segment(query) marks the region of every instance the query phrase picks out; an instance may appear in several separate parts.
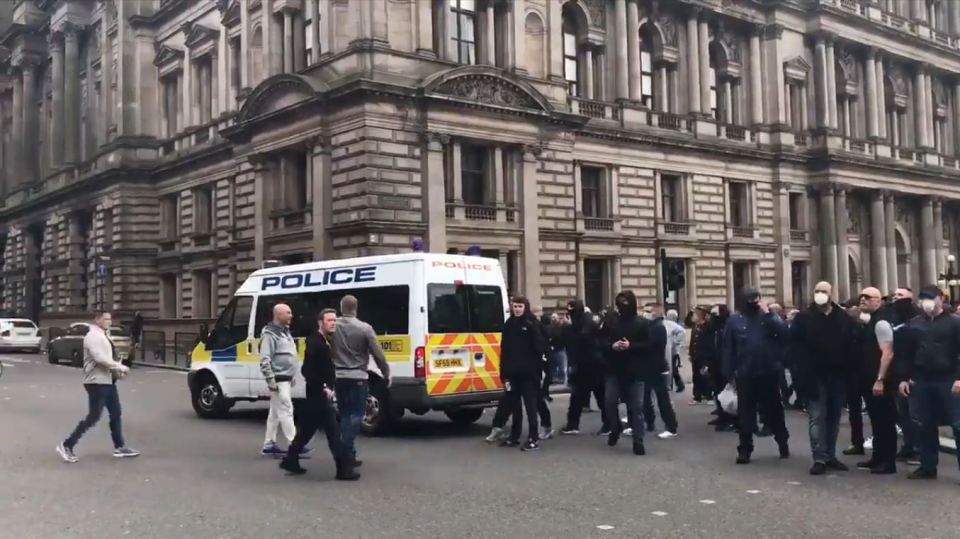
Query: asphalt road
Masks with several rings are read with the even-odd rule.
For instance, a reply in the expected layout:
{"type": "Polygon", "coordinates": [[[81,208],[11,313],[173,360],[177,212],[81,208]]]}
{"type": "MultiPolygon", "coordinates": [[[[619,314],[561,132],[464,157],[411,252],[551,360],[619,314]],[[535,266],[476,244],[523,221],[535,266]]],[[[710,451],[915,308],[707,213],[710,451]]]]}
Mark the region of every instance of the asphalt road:
{"type": "MultiPolygon", "coordinates": [[[[41,357],[4,355],[0,398],[0,538],[130,537],[139,538],[391,537],[662,538],[960,538],[960,476],[954,456],[943,455],[938,482],[907,482],[905,465],[896,477],[875,477],[858,471],[811,478],[804,415],[789,413],[794,459],[779,461],[772,439],[759,440],[753,465],[735,466],[736,435],[712,432],[707,426],[709,407],[690,407],[683,396],[677,398],[682,435],[671,441],[647,439],[648,456],[634,458],[626,442],[612,450],[597,436],[566,437],[544,442],[542,451],[532,455],[483,443],[491,419],[490,412],[473,428],[456,429],[439,414],[405,420],[397,435],[360,441],[363,479],[356,483],[333,482],[333,463],[323,455],[323,443],[315,443],[317,458],[305,462],[309,475],[289,478],[258,454],[266,412],[263,405],[240,405],[230,420],[199,420],[189,406],[185,374],[142,367],[121,383],[125,432],[129,444],[144,452],[139,459],[113,460],[105,417],[78,445],[79,464],[64,464],[53,450],[85,412],[86,400],[77,368],[47,365],[41,357]]],[[[557,425],[567,401],[561,397],[552,405],[557,425]]],[[[599,427],[599,414],[587,414],[585,431],[599,427]]],[[[844,429],[841,446],[850,439],[844,429]]]]}

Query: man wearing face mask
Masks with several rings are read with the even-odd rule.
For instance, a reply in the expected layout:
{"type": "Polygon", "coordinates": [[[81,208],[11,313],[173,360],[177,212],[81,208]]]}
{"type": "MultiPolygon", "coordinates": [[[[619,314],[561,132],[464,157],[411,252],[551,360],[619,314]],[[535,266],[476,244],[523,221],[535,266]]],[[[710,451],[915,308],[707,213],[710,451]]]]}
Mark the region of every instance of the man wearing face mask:
{"type": "Polygon", "coordinates": [[[665,430],[657,436],[661,439],[671,439],[678,436],[678,424],[676,414],[672,404],[668,383],[671,376],[670,365],[685,337],[685,331],[677,324],[663,317],[663,307],[655,303],[649,303],[644,306],[643,317],[651,322],[651,331],[655,332],[658,343],[662,338],[664,345],[664,360],[661,366],[662,372],[658,375],[645,380],[644,395],[644,418],[647,424],[647,430],[651,432],[655,430],[655,423],[656,417],[653,405],[653,398],[656,397],[659,410],[665,425],[665,430]]]}
{"type": "Polygon", "coordinates": [[[938,434],[940,419],[946,415],[956,439],[960,439],[960,319],[944,312],[942,292],[935,286],[926,286],[920,292],[919,297],[922,314],[909,321],[908,330],[915,345],[905,364],[906,381],[900,384],[900,394],[911,397],[911,403],[920,422],[919,438],[920,446],[920,467],[909,475],[910,479],[936,479],[939,454],[939,438],[938,434]]]}
{"type": "Polygon", "coordinates": [[[784,411],[780,397],[779,380],[784,345],[788,336],[788,331],[783,321],[771,312],[757,289],[746,288],[741,295],[741,309],[727,321],[723,341],[723,374],[725,379],[735,380],[737,389],[740,426],[737,464],[748,464],[751,458],[758,410],[772,431],[779,448],[780,458],[789,458],[788,433],[785,423],[784,411]]]}
{"type": "Polygon", "coordinates": [[[832,286],[826,282],[816,283],[813,304],[797,316],[791,328],[791,340],[796,352],[793,356],[797,362],[797,372],[801,381],[800,387],[808,404],[809,418],[809,434],[814,463],[810,471],[810,475],[822,475],[828,470],[847,471],[848,467],[836,458],[836,449],[840,422],[847,391],[847,383],[854,366],[854,323],[844,309],[832,301],[832,286]]]}
{"type": "Polygon", "coordinates": [[[897,448],[895,391],[896,385],[893,380],[894,334],[891,324],[881,313],[882,301],[881,293],[877,288],[867,287],[860,294],[860,311],[859,318],[861,325],[860,348],[860,357],[861,363],[857,382],[860,394],[866,402],[874,439],[872,457],[867,461],[856,464],[858,469],[868,470],[875,474],[892,474],[896,472],[896,452],[897,448]]]}
{"type": "MultiPolygon", "coordinates": [[[[891,324],[894,334],[893,348],[894,354],[893,376],[896,387],[904,378],[906,357],[912,354],[912,344],[907,324],[912,319],[921,313],[914,300],[913,291],[908,287],[901,287],[896,290],[890,303],[885,310],[885,317],[891,324]]],[[[896,457],[897,462],[919,463],[919,454],[917,437],[919,428],[917,420],[910,407],[910,399],[901,395],[896,390],[894,398],[897,411],[897,424],[901,430],[903,438],[901,448],[896,457]]]]}

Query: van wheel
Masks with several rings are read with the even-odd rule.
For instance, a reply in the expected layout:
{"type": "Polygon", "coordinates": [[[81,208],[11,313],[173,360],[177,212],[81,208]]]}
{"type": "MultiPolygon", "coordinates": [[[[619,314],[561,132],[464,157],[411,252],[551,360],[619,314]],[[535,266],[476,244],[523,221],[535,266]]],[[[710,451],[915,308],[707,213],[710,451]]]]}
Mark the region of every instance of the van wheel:
{"type": "Polygon", "coordinates": [[[450,420],[457,426],[465,427],[471,425],[481,418],[483,412],[483,408],[468,408],[466,409],[456,409],[444,411],[445,413],[450,420]]]}
{"type": "Polygon", "coordinates": [[[389,391],[385,384],[379,381],[371,383],[367,400],[367,410],[361,424],[361,432],[368,436],[375,436],[385,434],[403,417],[404,409],[396,409],[391,406],[389,400],[389,391]]]}
{"type": "Polygon", "coordinates": [[[71,356],[70,365],[74,367],[83,367],[83,358],[81,352],[78,350],[73,352],[71,356]]]}
{"type": "Polygon", "coordinates": [[[207,419],[215,419],[224,418],[235,402],[231,399],[224,398],[221,387],[214,376],[208,373],[201,376],[192,389],[191,394],[191,399],[193,407],[199,417],[207,419]]]}

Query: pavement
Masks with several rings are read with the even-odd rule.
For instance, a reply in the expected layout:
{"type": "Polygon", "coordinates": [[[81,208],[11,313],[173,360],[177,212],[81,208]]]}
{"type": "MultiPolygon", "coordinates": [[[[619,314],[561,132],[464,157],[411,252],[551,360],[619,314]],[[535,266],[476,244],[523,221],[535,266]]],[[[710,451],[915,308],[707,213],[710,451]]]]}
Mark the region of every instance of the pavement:
{"type": "MultiPolygon", "coordinates": [[[[488,445],[481,440],[490,427],[490,411],[473,427],[456,428],[440,414],[406,418],[394,435],[359,439],[363,478],[354,484],[333,481],[333,465],[319,440],[306,477],[287,477],[276,468],[276,461],[259,457],[266,411],[264,404],[239,405],[228,420],[201,420],[193,414],[183,372],[140,367],[121,383],[125,434],[130,445],[144,452],[138,459],[114,460],[105,418],[76,447],[80,462],[66,465],[53,450],[85,412],[86,400],[77,368],[49,365],[39,356],[4,355],[0,398],[0,538],[241,538],[284,537],[405,538],[409,537],[652,538],[960,538],[960,472],[954,457],[942,455],[939,480],[919,483],[906,480],[907,466],[895,476],[878,477],[855,471],[811,478],[805,415],[788,412],[793,458],[781,462],[772,439],[759,439],[752,465],[735,466],[736,436],[708,429],[709,406],[687,406],[688,395],[676,396],[681,437],[669,441],[647,438],[648,456],[633,457],[626,442],[611,450],[600,437],[585,434],[545,441],[541,453],[527,453],[488,445]]],[[[551,407],[558,427],[568,401],[559,396],[551,407]]],[[[599,413],[584,415],[583,432],[598,430],[599,413]]],[[[845,424],[839,445],[850,441],[845,424]]]]}

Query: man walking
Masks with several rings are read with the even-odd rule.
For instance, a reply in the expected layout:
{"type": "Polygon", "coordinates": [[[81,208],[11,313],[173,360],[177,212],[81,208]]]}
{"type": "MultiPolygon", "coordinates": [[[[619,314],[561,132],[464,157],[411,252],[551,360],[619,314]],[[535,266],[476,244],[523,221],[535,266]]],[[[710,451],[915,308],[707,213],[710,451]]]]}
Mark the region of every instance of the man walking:
{"type": "Polygon", "coordinates": [[[779,449],[780,458],[788,458],[790,454],[788,444],[789,434],[786,427],[784,413],[779,391],[779,380],[784,344],[787,338],[786,326],[781,319],[770,312],[758,289],[748,288],[741,294],[740,311],[731,316],[726,324],[723,340],[723,379],[735,381],[738,393],[739,422],[740,426],[737,464],[749,464],[754,447],[753,437],[757,428],[757,416],[758,410],[772,431],[779,449]]]}
{"type": "Polygon", "coordinates": [[[613,448],[618,442],[624,426],[618,419],[618,409],[621,399],[627,404],[628,422],[633,434],[633,453],[639,456],[645,455],[643,409],[644,381],[662,373],[663,341],[658,346],[654,341],[650,322],[639,316],[636,298],[632,291],[622,291],[616,296],[615,303],[617,314],[604,324],[603,345],[609,366],[605,389],[605,407],[611,430],[607,444],[613,448]]]}
{"type": "MultiPolygon", "coordinates": [[[[900,394],[911,397],[911,406],[919,420],[920,467],[909,475],[909,479],[936,479],[939,458],[939,427],[941,418],[946,417],[956,439],[960,439],[960,319],[945,312],[941,291],[935,286],[926,286],[919,293],[922,314],[912,319],[908,324],[910,338],[915,343],[905,365],[907,379],[900,384],[900,394]]],[[[960,452],[957,457],[960,463],[960,452]]]]}
{"type": "Polygon", "coordinates": [[[547,348],[544,335],[531,311],[529,302],[525,297],[515,296],[511,303],[511,315],[504,325],[501,343],[501,373],[506,391],[506,404],[512,415],[512,423],[510,435],[503,445],[513,447],[520,445],[520,437],[522,433],[522,415],[525,408],[528,421],[528,441],[520,448],[524,451],[539,451],[538,407],[541,403],[540,394],[541,376],[544,362],[543,357],[547,348]]]}
{"type": "Polygon", "coordinates": [[[297,343],[292,336],[289,327],[293,316],[289,305],[281,303],[274,306],[272,322],[265,325],[262,331],[259,347],[260,367],[270,393],[270,402],[264,442],[261,454],[265,456],[278,457],[285,453],[276,443],[278,428],[282,431],[288,442],[292,442],[296,434],[291,390],[298,361],[297,343]]]}
{"type": "Polygon", "coordinates": [[[860,293],[860,321],[862,325],[862,335],[860,339],[861,364],[859,380],[860,391],[866,401],[874,439],[872,457],[868,460],[857,464],[858,469],[868,470],[875,474],[896,474],[896,454],[897,448],[895,388],[892,365],[894,358],[894,332],[890,322],[882,318],[881,309],[883,304],[881,291],[869,286],[860,293]]]}
{"type": "MultiPolygon", "coordinates": [[[[564,327],[562,338],[572,370],[571,378],[572,387],[566,425],[560,434],[571,435],[579,434],[580,421],[583,410],[589,403],[591,394],[595,396],[598,403],[604,403],[604,369],[598,337],[598,328],[592,317],[587,314],[583,302],[579,300],[573,300],[566,304],[571,323],[564,327]]],[[[610,425],[605,409],[601,405],[602,423],[600,435],[609,435],[610,425]]]]}
{"type": "Polygon", "coordinates": [[[809,434],[814,464],[810,470],[810,475],[823,475],[827,470],[848,471],[848,467],[836,459],[836,447],[848,380],[855,365],[854,322],[832,298],[832,286],[826,282],[818,282],[815,287],[813,304],[809,308],[797,315],[791,328],[792,344],[796,349],[797,370],[808,403],[809,419],[809,434]]]}
{"type": "Polygon", "coordinates": [[[305,473],[299,462],[300,455],[305,446],[318,430],[323,430],[336,465],[336,480],[356,480],[361,476],[354,471],[352,460],[344,449],[333,403],[335,382],[335,371],[331,357],[330,341],[336,329],[337,315],[333,309],[324,309],[319,316],[319,334],[307,337],[305,357],[301,370],[306,383],[306,396],[304,407],[294,440],[290,444],[286,457],[280,463],[280,468],[296,475],[305,473]]]}
{"type": "Polygon", "coordinates": [[[685,337],[685,332],[679,325],[663,317],[663,307],[656,303],[649,303],[644,306],[644,318],[651,321],[651,331],[653,343],[663,344],[663,362],[660,367],[662,372],[644,381],[644,418],[646,422],[648,431],[654,431],[656,420],[652,399],[656,397],[659,410],[665,425],[665,430],[657,436],[661,439],[671,439],[678,436],[678,423],[675,411],[672,404],[670,392],[668,385],[671,377],[671,365],[674,359],[679,354],[678,350],[685,337]]]}
{"type": "Polygon", "coordinates": [[[366,413],[369,390],[368,360],[372,356],[389,387],[390,380],[390,370],[382,349],[377,340],[374,329],[368,324],[358,319],[358,299],[351,295],[346,295],[340,300],[341,317],[336,322],[336,329],[332,339],[333,345],[333,362],[336,369],[336,378],[335,391],[340,413],[341,434],[346,451],[354,466],[359,466],[363,463],[356,458],[357,454],[355,440],[360,431],[366,413]]]}
{"type": "Polygon", "coordinates": [[[109,425],[114,448],[113,456],[117,458],[137,457],[140,453],[127,447],[122,433],[121,406],[116,381],[129,373],[129,368],[116,361],[114,355],[114,346],[106,334],[112,323],[111,313],[106,312],[96,313],[93,323],[83,341],[83,384],[88,396],[88,412],[85,418],[80,421],[69,437],[57,446],[56,450],[65,462],[74,463],[78,461],[74,451],[76,445],[85,432],[99,421],[104,408],[109,411],[109,425]]]}

